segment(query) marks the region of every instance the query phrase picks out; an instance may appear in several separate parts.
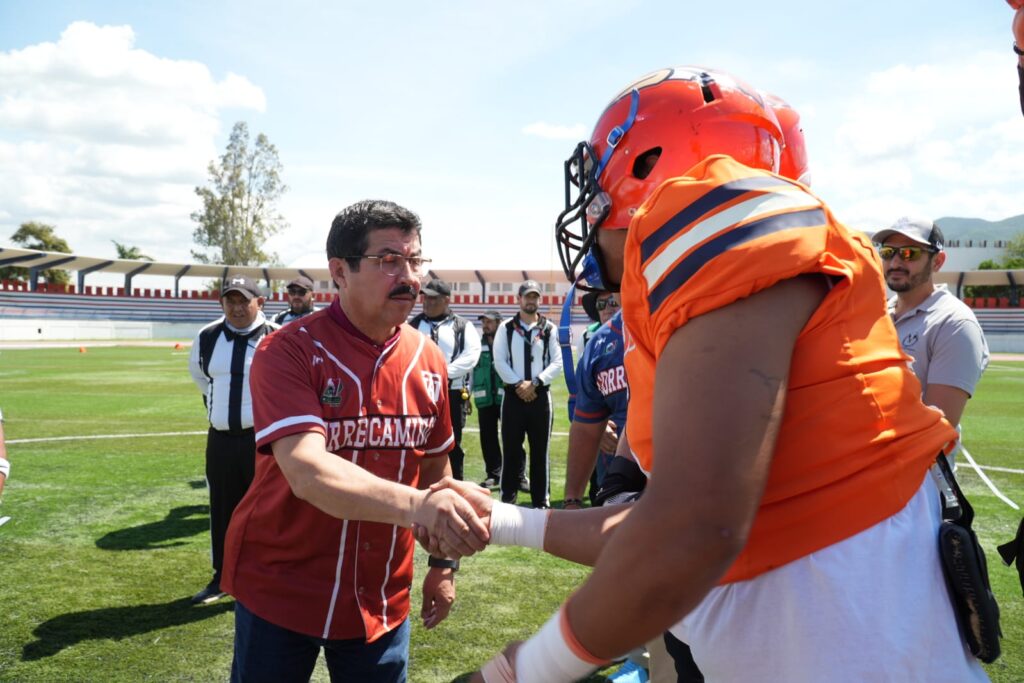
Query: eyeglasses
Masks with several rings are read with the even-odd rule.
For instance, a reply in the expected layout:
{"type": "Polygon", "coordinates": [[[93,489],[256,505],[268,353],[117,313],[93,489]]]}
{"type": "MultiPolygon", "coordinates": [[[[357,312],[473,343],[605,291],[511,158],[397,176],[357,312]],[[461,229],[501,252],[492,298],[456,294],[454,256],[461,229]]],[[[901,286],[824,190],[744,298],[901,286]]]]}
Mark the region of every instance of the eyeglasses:
{"type": "Polygon", "coordinates": [[[880,257],[884,261],[888,261],[898,254],[901,260],[905,262],[910,262],[915,261],[920,258],[923,253],[937,253],[936,250],[918,246],[903,246],[899,247],[887,246],[880,246],[878,250],[880,257]]]}
{"type": "Polygon", "coordinates": [[[308,290],[300,287],[287,287],[287,292],[292,295],[300,296],[304,296],[308,290]]]}
{"type": "Polygon", "coordinates": [[[408,257],[398,254],[390,253],[379,255],[358,255],[342,256],[339,258],[350,259],[368,259],[377,261],[380,270],[386,275],[390,277],[395,277],[402,273],[404,273],[407,267],[411,270],[413,274],[422,274],[425,264],[432,263],[431,259],[419,257],[408,257]]]}
{"type": "Polygon", "coordinates": [[[596,309],[601,312],[607,308],[620,308],[620,303],[617,299],[613,298],[605,298],[607,299],[598,300],[596,303],[596,309]]]}

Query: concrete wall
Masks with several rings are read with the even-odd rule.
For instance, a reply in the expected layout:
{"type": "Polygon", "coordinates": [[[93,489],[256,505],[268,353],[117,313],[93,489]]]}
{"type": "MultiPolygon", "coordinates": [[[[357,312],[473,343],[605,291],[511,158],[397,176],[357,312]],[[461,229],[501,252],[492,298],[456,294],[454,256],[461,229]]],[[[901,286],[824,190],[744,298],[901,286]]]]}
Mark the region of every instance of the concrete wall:
{"type": "Polygon", "coordinates": [[[12,318],[0,318],[0,341],[40,341],[151,340],[156,339],[191,340],[205,323],[177,323],[95,320],[12,318]]]}

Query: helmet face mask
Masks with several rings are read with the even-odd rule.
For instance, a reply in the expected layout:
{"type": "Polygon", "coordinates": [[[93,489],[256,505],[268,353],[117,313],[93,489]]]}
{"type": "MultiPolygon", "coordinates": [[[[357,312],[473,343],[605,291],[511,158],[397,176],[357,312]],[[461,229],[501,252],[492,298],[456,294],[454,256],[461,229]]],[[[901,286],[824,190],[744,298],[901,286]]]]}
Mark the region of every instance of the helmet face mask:
{"type": "Polygon", "coordinates": [[[565,206],[556,223],[556,237],[563,268],[569,280],[575,283],[582,277],[576,271],[588,251],[593,252],[604,288],[617,292],[617,283],[610,280],[595,237],[599,229],[626,230],[634,214],[655,189],[669,179],[683,176],[694,166],[712,155],[725,154],[750,167],[778,172],[783,141],[782,129],[772,107],[760,92],[729,75],[697,67],[680,67],[652,72],[621,91],[599,118],[589,142],[581,142],[565,164],[565,206]]]}

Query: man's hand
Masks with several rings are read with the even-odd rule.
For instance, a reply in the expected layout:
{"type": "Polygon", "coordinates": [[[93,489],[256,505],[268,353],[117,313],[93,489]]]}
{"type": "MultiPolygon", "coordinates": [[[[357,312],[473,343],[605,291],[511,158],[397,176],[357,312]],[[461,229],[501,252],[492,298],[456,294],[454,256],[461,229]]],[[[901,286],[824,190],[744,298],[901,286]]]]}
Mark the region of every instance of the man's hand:
{"type": "Polygon", "coordinates": [[[602,453],[614,454],[616,452],[619,438],[616,429],[617,425],[609,419],[606,424],[604,433],[602,435],[599,448],[602,453]]]}
{"type": "Polygon", "coordinates": [[[536,388],[530,380],[523,380],[516,385],[516,395],[525,402],[532,402],[536,397],[536,388]]]}
{"type": "Polygon", "coordinates": [[[421,610],[421,618],[426,629],[431,629],[447,617],[455,600],[455,588],[454,571],[450,569],[431,567],[427,573],[423,583],[423,602],[421,610]]]}
{"type": "MultiPolygon", "coordinates": [[[[456,480],[451,477],[445,477],[439,481],[431,485],[428,490],[429,494],[440,493],[457,494],[469,505],[479,521],[487,532],[487,538],[489,542],[490,514],[494,501],[489,490],[472,483],[456,480]]],[[[437,537],[432,534],[423,525],[417,524],[413,527],[415,537],[425,550],[432,555],[452,557],[437,537]]]]}
{"type": "Polygon", "coordinates": [[[523,641],[516,641],[508,644],[504,650],[490,660],[477,672],[469,679],[469,683],[516,683],[516,676],[514,667],[516,653],[523,641]]]}
{"type": "Polygon", "coordinates": [[[1017,3],[1016,12],[1012,23],[1012,27],[1015,43],[1019,49],[1024,50],[1024,0],[1015,0],[1017,3]]]}
{"type": "Polygon", "coordinates": [[[438,486],[440,482],[427,490],[420,492],[420,497],[413,512],[413,527],[419,540],[421,533],[425,533],[430,542],[429,550],[434,554],[455,559],[471,555],[486,547],[489,537],[488,521],[482,521],[473,508],[458,492],[438,486]]]}

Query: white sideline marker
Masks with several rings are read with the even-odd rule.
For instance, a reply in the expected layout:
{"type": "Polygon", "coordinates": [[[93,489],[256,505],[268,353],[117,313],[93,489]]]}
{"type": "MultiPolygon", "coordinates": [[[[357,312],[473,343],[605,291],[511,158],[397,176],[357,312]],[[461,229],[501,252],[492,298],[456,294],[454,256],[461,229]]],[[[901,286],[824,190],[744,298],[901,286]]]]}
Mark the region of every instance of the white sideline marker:
{"type": "Polygon", "coordinates": [[[0,517],[0,526],[2,526],[8,522],[12,518],[9,516],[2,516],[4,517],[0,517]]]}
{"type": "Polygon", "coordinates": [[[960,450],[963,454],[970,465],[977,473],[982,480],[998,498],[1004,502],[1014,510],[1020,510],[1019,506],[1000,492],[994,484],[984,473],[961,442],[960,450]]]}

